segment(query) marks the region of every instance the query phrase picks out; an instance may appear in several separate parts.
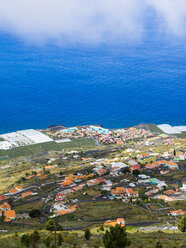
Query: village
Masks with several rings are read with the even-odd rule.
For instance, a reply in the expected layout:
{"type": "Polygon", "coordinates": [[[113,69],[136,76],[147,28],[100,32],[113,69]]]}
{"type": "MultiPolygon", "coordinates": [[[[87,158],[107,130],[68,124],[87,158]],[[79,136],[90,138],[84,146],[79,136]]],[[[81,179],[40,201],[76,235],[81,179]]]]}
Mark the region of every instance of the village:
{"type": "Polygon", "coordinates": [[[111,131],[98,126],[73,129],[64,129],[55,131],[43,130],[44,135],[48,135],[53,139],[68,139],[81,136],[89,136],[97,142],[96,149],[83,151],[82,150],[54,151],[38,156],[33,156],[25,160],[16,159],[1,160],[1,172],[8,176],[9,180],[13,182],[5,188],[1,186],[0,205],[0,215],[3,223],[7,224],[24,226],[26,221],[27,225],[43,226],[50,219],[54,219],[63,226],[64,230],[74,230],[96,225],[115,225],[119,223],[128,226],[152,226],[162,225],[162,228],[176,228],[175,223],[186,214],[185,202],[186,198],[186,158],[185,139],[162,133],[158,134],[141,127],[111,131]],[[31,213],[36,210],[40,213],[34,221],[31,213]]]}

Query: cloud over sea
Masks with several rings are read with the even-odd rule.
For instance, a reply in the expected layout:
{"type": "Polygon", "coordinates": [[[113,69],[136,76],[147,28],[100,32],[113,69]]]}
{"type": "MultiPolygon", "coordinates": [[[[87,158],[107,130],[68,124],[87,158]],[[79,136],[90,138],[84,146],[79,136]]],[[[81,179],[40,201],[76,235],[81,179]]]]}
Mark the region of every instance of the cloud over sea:
{"type": "Polygon", "coordinates": [[[58,44],[62,44],[68,42],[93,43],[98,44],[113,41],[118,41],[122,42],[139,40],[142,39],[147,27],[147,19],[154,24],[155,29],[166,34],[170,34],[176,36],[186,36],[186,0],[0,0],[0,32],[13,34],[26,40],[42,43],[51,40],[58,44]]]}

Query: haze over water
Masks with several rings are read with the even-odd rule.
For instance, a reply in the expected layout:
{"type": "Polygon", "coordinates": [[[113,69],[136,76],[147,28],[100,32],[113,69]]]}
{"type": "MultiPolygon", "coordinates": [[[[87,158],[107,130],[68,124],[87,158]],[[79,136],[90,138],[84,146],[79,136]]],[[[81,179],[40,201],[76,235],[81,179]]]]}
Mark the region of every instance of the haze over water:
{"type": "Polygon", "coordinates": [[[153,123],[157,124],[168,123],[174,125],[186,125],[186,43],[184,38],[161,34],[153,31],[154,26],[149,28],[141,40],[133,42],[111,42],[96,44],[71,43],[60,46],[51,42],[39,46],[31,42],[27,43],[16,36],[0,31],[0,133],[32,128],[45,128],[53,124],[62,124],[66,126],[71,126],[89,124],[102,124],[108,128],[117,128],[135,125],[142,123],[153,123]]]}

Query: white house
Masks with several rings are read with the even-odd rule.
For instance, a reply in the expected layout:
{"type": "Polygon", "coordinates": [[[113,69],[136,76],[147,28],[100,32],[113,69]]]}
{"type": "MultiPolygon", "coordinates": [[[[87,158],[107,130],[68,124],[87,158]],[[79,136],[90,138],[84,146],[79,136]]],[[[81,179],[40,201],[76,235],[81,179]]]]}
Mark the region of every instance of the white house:
{"type": "Polygon", "coordinates": [[[186,180],[185,182],[184,180],[183,185],[181,188],[182,191],[185,192],[186,192],[186,180]]]}

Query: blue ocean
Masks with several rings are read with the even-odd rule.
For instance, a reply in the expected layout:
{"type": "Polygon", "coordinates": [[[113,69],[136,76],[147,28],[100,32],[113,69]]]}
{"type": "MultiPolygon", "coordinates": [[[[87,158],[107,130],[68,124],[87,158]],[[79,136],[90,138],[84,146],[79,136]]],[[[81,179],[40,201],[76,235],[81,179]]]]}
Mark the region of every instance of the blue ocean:
{"type": "Polygon", "coordinates": [[[168,123],[172,125],[186,125],[186,40],[182,38],[165,37],[158,35],[148,35],[139,42],[95,45],[71,44],[63,46],[52,44],[39,45],[27,43],[16,37],[1,33],[0,38],[0,133],[32,128],[45,128],[51,125],[63,124],[67,127],[88,124],[102,124],[107,128],[117,128],[135,125],[142,123],[153,123],[157,124],[168,123]]]}

